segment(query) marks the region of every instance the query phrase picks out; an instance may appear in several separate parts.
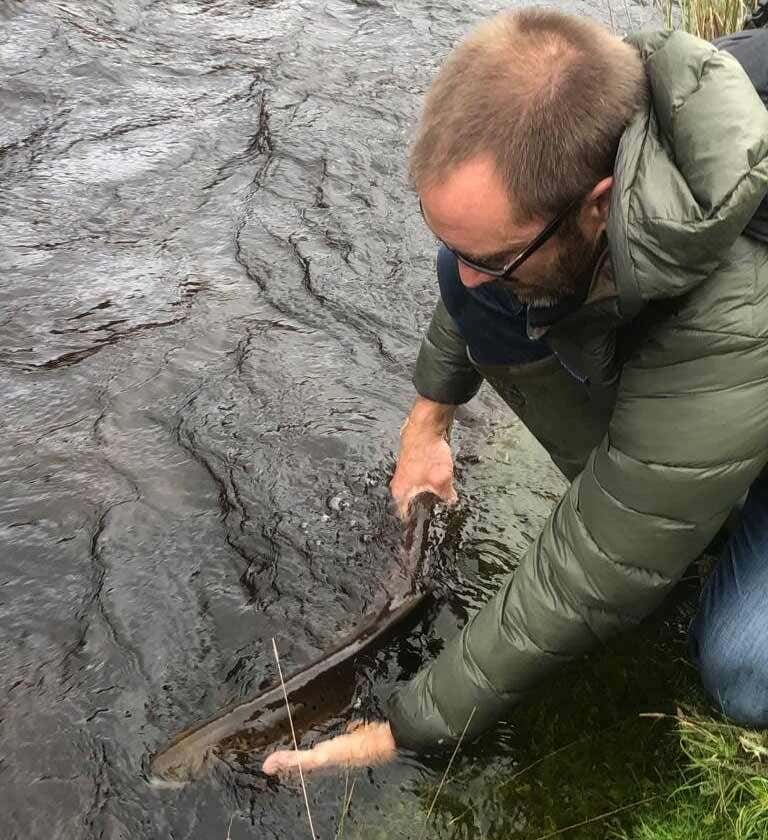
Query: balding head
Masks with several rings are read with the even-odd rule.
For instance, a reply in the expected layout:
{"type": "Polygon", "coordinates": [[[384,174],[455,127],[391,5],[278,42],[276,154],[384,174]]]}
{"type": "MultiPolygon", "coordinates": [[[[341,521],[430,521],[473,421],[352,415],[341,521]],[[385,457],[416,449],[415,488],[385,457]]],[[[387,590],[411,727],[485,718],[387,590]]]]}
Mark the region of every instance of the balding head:
{"type": "Polygon", "coordinates": [[[627,124],[646,99],[645,71],[637,51],[593,21],[545,9],[531,8],[502,13],[478,27],[448,58],[428,93],[410,163],[412,180],[418,192],[442,182],[456,167],[475,158],[490,158],[506,188],[513,214],[522,218],[546,217],[556,213],[575,198],[588,194],[595,183],[612,174],[618,143],[627,124]]]}

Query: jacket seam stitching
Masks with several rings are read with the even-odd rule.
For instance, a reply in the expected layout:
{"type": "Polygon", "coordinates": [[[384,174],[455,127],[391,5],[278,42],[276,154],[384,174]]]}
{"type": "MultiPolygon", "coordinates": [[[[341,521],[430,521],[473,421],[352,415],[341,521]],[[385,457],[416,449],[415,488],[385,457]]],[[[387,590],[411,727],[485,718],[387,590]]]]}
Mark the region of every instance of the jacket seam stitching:
{"type": "MultiPolygon", "coordinates": [[[[547,557],[546,562],[551,576],[557,577],[557,587],[562,600],[588,629],[598,642],[600,641],[585,618],[584,611],[589,609],[588,605],[569,591],[568,587],[564,587],[551,557],[547,557]]],[[[539,651],[556,658],[563,658],[569,655],[550,651],[535,640],[523,622],[514,628],[518,633],[522,633],[539,651]]],[[[504,597],[504,603],[500,625],[504,633],[505,639],[511,642],[512,637],[506,628],[509,622],[505,619],[507,614],[506,605],[507,597],[509,593],[509,588],[504,597]]],[[[538,545],[533,550],[538,554],[538,545]]],[[[554,581],[550,580],[550,584],[554,581]]]]}
{"type": "MultiPolygon", "coordinates": [[[[632,564],[620,562],[609,555],[601,545],[597,541],[589,529],[583,516],[579,510],[574,508],[574,512],[583,527],[584,531],[592,546],[596,554],[601,557],[610,564],[618,568],[643,574],[647,576],[656,576],[664,583],[670,583],[671,579],[663,575],[661,572],[632,564]]],[[[579,561],[579,566],[584,570],[585,564],[579,561]]],[[[599,482],[595,479],[596,483],[603,489],[599,482]]],[[[616,611],[615,614],[622,615],[623,613],[616,611]]],[[[611,495],[608,491],[604,491],[607,495],[611,495]]]]}
{"type": "Polygon", "coordinates": [[[747,339],[751,341],[756,348],[762,344],[766,343],[766,339],[753,335],[733,331],[717,330],[687,326],[679,326],[669,325],[668,332],[685,333],[689,333],[707,335],[717,335],[747,339]]]}
{"type": "MultiPolygon", "coordinates": [[[[726,393],[742,388],[768,382],[768,375],[762,377],[726,386],[719,386],[710,388],[692,389],[688,389],[684,391],[668,391],[640,392],[634,393],[625,388],[621,396],[633,399],[642,398],[670,398],[685,397],[693,395],[700,395],[726,393]]],[[[659,370],[656,368],[644,369],[647,370],[659,370]]]]}
{"type": "MultiPolygon", "coordinates": [[[[687,529],[694,529],[700,527],[700,523],[679,518],[646,512],[631,507],[621,501],[600,482],[592,466],[590,474],[600,491],[612,500],[623,510],[630,514],[664,521],[668,523],[678,523],[687,529]]],[[[670,580],[655,570],[618,561],[609,556],[595,539],[589,530],[582,515],[581,519],[588,535],[593,541],[598,551],[605,553],[607,559],[619,566],[638,571],[644,571],[650,574],[658,574],[665,580],[670,580]]]]}
{"type": "Polygon", "coordinates": [[[760,457],[765,457],[766,451],[765,446],[743,457],[727,461],[687,465],[654,461],[645,461],[633,456],[618,446],[611,444],[609,439],[607,446],[607,455],[612,449],[634,463],[649,468],[657,467],[671,470],[695,472],[720,468],[725,469],[749,463],[760,457]]]}
{"type": "MultiPolygon", "coordinates": [[[[549,556],[548,563],[552,582],[557,581],[557,587],[561,597],[579,617],[582,622],[588,629],[594,638],[599,642],[600,638],[591,625],[586,616],[590,613],[600,613],[616,616],[622,619],[626,619],[630,617],[627,613],[615,608],[606,607],[602,608],[596,605],[587,603],[575,593],[562,577],[562,569],[558,567],[549,556]]],[[[606,555],[591,535],[583,522],[583,518],[571,499],[570,503],[571,509],[577,518],[584,526],[584,530],[588,537],[599,553],[606,557],[608,561],[620,567],[631,569],[631,566],[618,563],[606,555]]],[[[579,559],[577,563],[582,573],[586,573],[588,566],[579,559]]]]}

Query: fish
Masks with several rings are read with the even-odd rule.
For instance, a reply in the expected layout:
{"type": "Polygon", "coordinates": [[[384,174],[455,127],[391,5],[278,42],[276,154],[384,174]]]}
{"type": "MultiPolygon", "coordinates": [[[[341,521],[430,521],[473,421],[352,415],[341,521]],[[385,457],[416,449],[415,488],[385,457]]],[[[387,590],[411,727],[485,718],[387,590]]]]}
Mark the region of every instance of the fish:
{"type": "Polygon", "coordinates": [[[431,516],[437,496],[425,491],[414,498],[409,506],[398,564],[401,572],[387,585],[383,604],[361,619],[352,631],[330,650],[288,676],[283,687],[279,682],[252,698],[228,707],[213,717],[187,728],[149,759],[150,780],[157,784],[182,785],[202,776],[215,757],[250,754],[286,740],[291,731],[284,690],[287,695],[297,739],[317,724],[349,711],[353,702],[356,657],[400,627],[422,607],[431,595],[427,548],[431,516]]]}

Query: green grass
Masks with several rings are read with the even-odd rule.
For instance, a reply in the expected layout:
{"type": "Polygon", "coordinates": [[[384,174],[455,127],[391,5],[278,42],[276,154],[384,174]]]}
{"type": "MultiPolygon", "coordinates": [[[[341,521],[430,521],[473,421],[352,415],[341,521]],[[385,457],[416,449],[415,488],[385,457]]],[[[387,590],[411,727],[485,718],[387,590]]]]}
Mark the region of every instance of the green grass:
{"type": "Polygon", "coordinates": [[[711,40],[740,30],[746,17],[754,10],[757,4],[756,0],[659,0],[661,9],[667,28],[678,28],[707,40],[711,40]]]}
{"type": "Polygon", "coordinates": [[[618,835],[626,840],[692,840],[703,837],[709,840],[766,840],[768,836],[768,733],[746,730],[723,721],[693,713],[678,712],[677,731],[685,762],[681,784],[668,797],[660,798],[650,813],[641,817],[633,830],[618,835]]]}

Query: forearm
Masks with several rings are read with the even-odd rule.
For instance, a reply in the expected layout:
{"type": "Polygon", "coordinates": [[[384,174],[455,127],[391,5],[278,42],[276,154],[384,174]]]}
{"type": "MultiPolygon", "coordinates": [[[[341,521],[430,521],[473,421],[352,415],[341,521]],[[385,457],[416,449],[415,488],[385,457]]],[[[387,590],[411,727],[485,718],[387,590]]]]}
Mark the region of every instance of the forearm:
{"type": "Polygon", "coordinates": [[[346,734],[321,742],[311,749],[297,751],[291,750],[280,750],[271,754],[265,761],[262,770],[268,775],[291,771],[300,767],[303,773],[329,767],[367,767],[391,761],[395,757],[396,748],[389,726],[385,721],[376,723],[362,723],[346,734]]]}

